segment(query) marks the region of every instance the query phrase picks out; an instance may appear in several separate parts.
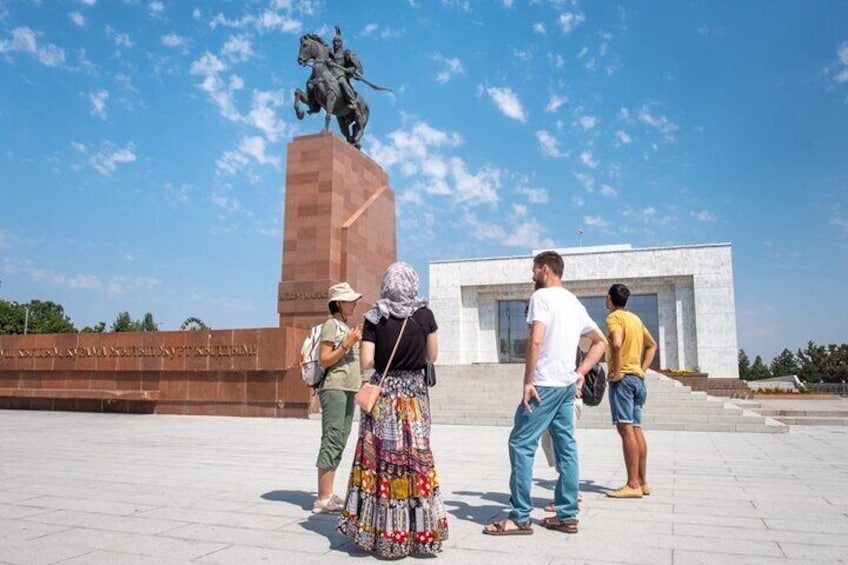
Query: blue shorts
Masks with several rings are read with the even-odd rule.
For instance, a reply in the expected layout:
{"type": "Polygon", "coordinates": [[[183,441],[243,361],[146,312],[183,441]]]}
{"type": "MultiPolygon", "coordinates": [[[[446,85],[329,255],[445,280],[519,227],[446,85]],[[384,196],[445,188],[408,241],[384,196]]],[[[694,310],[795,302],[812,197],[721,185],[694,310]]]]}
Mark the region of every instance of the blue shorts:
{"type": "Polygon", "coordinates": [[[633,374],[626,374],[622,380],[609,383],[609,395],[613,424],[631,424],[637,427],[641,427],[642,419],[642,409],[646,401],[647,391],[643,379],[633,374]]]}

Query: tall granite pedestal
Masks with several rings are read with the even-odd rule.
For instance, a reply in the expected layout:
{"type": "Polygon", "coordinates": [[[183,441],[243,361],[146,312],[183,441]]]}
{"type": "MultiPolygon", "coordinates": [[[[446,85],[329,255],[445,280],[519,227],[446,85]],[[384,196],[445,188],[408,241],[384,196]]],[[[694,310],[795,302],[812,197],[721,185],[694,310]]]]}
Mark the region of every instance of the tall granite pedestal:
{"type": "Polygon", "coordinates": [[[288,146],[282,267],[282,276],[278,288],[278,310],[280,327],[307,328],[328,316],[327,291],[332,284],[345,281],[364,296],[350,325],[360,325],[362,316],[379,296],[382,276],[387,266],[396,260],[395,204],[393,191],[388,184],[388,176],[373,160],[337,136],[326,133],[297,137],[288,146]]]}

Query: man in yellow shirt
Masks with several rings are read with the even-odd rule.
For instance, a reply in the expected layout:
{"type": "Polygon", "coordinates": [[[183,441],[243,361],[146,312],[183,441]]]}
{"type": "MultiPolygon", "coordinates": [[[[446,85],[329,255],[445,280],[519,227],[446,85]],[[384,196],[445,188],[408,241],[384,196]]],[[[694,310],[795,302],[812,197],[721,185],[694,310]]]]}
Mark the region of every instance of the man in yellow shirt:
{"type": "Polygon", "coordinates": [[[642,410],[647,394],[644,382],[644,373],[651,364],[657,349],[657,344],[639,317],[624,308],[631,293],[624,284],[615,284],[610,287],[606,300],[606,306],[610,313],[606,320],[609,337],[608,371],[609,375],[609,395],[613,422],[621,438],[627,474],[627,483],[619,489],[607,492],[607,496],[617,498],[640,498],[651,493],[646,478],[647,445],[641,426],[642,410]]]}

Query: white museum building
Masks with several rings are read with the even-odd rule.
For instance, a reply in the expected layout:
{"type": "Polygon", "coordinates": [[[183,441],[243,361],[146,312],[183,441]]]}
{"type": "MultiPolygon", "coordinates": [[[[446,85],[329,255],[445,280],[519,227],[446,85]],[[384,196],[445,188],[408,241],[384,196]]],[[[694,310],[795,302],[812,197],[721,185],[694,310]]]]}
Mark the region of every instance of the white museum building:
{"type": "MultiPolygon", "coordinates": [[[[655,369],[688,369],[708,373],[710,377],[738,378],[737,347],[731,247],[730,243],[645,248],[633,248],[630,244],[556,249],[564,258],[563,284],[579,298],[605,334],[605,298],[609,287],[616,282],[626,284],[632,293],[626,308],[639,315],[658,343],[658,352],[653,365],[655,369]]],[[[482,363],[524,363],[528,332],[525,317],[525,305],[533,291],[532,274],[533,253],[525,256],[436,261],[429,264],[430,304],[439,326],[439,363],[451,365],[482,363]]]]}

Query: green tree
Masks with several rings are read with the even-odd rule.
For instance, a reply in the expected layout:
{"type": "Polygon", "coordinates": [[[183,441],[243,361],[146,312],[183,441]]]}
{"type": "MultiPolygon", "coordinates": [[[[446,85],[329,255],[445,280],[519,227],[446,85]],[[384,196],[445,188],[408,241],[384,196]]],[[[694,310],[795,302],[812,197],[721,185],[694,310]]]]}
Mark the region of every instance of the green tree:
{"type": "Polygon", "coordinates": [[[848,382],[848,344],[843,344],[839,345],[831,344],[827,348],[827,371],[830,378],[830,382],[848,382]]]}
{"type": "Polygon", "coordinates": [[[749,359],[747,355],[742,348],[738,353],[738,363],[739,375],[740,379],[745,380],[751,380],[751,364],[749,359]]]}
{"type": "Polygon", "coordinates": [[[65,314],[62,306],[50,301],[32,300],[29,305],[28,328],[28,333],[76,333],[77,329],[72,323],[69,317],[65,314]]]}
{"type": "Polygon", "coordinates": [[[65,315],[63,307],[51,301],[34,300],[29,303],[25,304],[0,300],[0,334],[49,333],[72,333],[77,331],[69,317],[65,315]]]}
{"type": "Polygon", "coordinates": [[[82,329],[80,333],[104,333],[106,326],[105,322],[101,322],[96,323],[94,327],[87,326],[82,329]]]}
{"type": "Polygon", "coordinates": [[[773,359],[769,366],[770,371],[772,375],[777,376],[799,375],[800,370],[800,366],[794,354],[786,348],[780,354],[773,359]]]}
{"type": "Polygon", "coordinates": [[[128,311],[120,312],[116,319],[112,324],[109,331],[116,332],[131,332],[140,330],[140,324],[133,320],[128,311]]]}
{"type": "Polygon", "coordinates": [[[758,380],[762,379],[769,378],[771,375],[768,368],[765,364],[761,356],[757,355],[751,367],[750,374],[750,380],[758,380]]]}
{"type": "Polygon", "coordinates": [[[128,332],[151,331],[158,331],[158,327],[151,313],[145,313],[143,320],[133,320],[129,312],[125,311],[119,314],[111,327],[111,332],[128,332]]]}
{"type": "Polygon", "coordinates": [[[810,340],[804,350],[799,349],[796,354],[799,365],[799,371],[798,375],[801,380],[811,383],[824,382],[836,382],[827,379],[824,370],[826,365],[825,360],[827,353],[825,347],[817,345],[810,340]]]}

